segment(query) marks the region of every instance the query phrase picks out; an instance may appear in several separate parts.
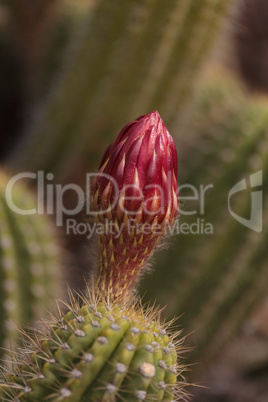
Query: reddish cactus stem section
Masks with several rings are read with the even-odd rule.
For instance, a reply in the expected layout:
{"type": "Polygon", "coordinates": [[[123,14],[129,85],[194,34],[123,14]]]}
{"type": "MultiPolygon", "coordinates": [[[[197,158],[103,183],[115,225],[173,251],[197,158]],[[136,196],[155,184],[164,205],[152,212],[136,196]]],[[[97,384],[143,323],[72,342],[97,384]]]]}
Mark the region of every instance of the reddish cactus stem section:
{"type": "Polygon", "coordinates": [[[95,214],[95,222],[102,225],[103,230],[99,235],[100,257],[100,265],[99,280],[101,288],[115,298],[132,290],[143,267],[163,235],[167,226],[172,225],[178,212],[177,159],[176,147],[158,112],[151,112],[126,125],[121,131],[116,139],[107,149],[101,162],[98,173],[92,183],[90,204],[92,210],[95,214]]]}

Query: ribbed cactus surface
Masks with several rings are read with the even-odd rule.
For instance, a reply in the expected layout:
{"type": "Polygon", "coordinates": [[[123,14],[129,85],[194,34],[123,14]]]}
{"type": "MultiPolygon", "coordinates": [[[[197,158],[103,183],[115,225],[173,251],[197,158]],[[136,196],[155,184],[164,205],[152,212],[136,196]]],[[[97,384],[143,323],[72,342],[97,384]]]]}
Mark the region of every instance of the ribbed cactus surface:
{"type": "MultiPolygon", "coordinates": [[[[6,186],[10,178],[0,171],[0,219],[1,223],[0,238],[0,300],[1,304],[0,319],[0,347],[9,345],[10,341],[17,339],[17,331],[14,321],[21,326],[27,325],[33,319],[35,312],[43,311],[58,288],[59,268],[60,268],[58,248],[55,244],[55,235],[51,223],[42,215],[23,215],[13,211],[6,196],[6,186]]],[[[19,182],[14,185],[12,192],[12,203],[18,208],[28,211],[36,206],[35,197],[23,186],[19,182]]]]}
{"type": "Polygon", "coordinates": [[[183,398],[182,391],[178,391],[177,376],[181,370],[177,363],[178,341],[168,334],[168,325],[160,325],[159,314],[152,310],[143,311],[138,303],[132,306],[120,302],[112,303],[104,303],[92,298],[92,290],[90,294],[92,304],[82,296],[79,304],[74,303],[65,314],[61,313],[58,318],[48,325],[44,323],[42,331],[34,337],[22,359],[17,360],[14,353],[12,368],[4,375],[5,385],[0,386],[0,395],[3,401],[16,400],[28,402],[39,401],[64,401],[68,402],[89,401],[117,401],[121,400],[138,401],[166,401],[183,398]]]}
{"type": "Polygon", "coordinates": [[[81,162],[92,167],[110,139],[109,135],[120,127],[124,121],[133,119],[137,115],[156,109],[163,113],[168,124],[177,117],[181,107],[191,93],[198,69],[206,57],[231,0],[188,0],[163,2],[159,0],[148,1],[118,0],[112,2],[102,1],[91,3],[89,12],[81,21],[81,32],[74,33],[69,56],[65,58],[63,71],[37,122],[31,129],[32,135],[23,152],[19,151],[11,161],[14,166],[37,170],[41,168],[64,176],[71,171],[72,167],[81,162]]]}

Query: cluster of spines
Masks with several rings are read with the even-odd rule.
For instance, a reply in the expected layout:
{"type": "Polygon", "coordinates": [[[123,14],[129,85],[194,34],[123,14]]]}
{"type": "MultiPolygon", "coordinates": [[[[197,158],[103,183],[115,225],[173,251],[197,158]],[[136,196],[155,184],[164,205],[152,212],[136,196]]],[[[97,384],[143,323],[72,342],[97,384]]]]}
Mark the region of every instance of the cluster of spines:
{"type": "Polygon", "coordinates": [[[69,172],[80,157],[85,155],[85,164],[98,158],[99,140],[96,138],[102,138],[102,143],[109,142],[107,132],[115,132],[125,119],[141,114],[145,110],[158,109],[166,115],[168,125],[177,117],[180,107],[189,96],[193,88],[194,78],[207,55],[212,41],[231,0],[204,0],[197,2],[195,0],[171,1],[166,4],[158,0],[141,2],[118,0],[112,4],[102,0],[91,7],[88,16],[83,23],[83,32],[77,32],[77,46],[71,45],[69,62],[65,62],[60,81],[50,100],[44,107],[42,122],[33,126],[27,149],[11,158],[11,163],[19,169],[22,166],[34,170],[43,169],[64,175],[69,172]],[[89,142],[90,133],[94,133],[94,138],[89,142]],[[190,79],[185,79],[186,72],[190,79]],[[117,102],[113,101],[116,93],[117,102]]]}
{"type": "MultiPolygon", "coordinates": [[[[29,324],[35,315],[34,310],[39,313],[44,310],[55,291],[59,290],[58,284],[60,265],[59,249],[55,244],[55,234],[49,221],[44,217],[36,215],[22,215],[12,211],[5,196],[5,187],[8,181],[8,177],[0,172],[0,217],[1,223],[0,246],[0,289],[1,308],[0,331],[0,343],[2,347],[17,339],[17,331],[12,322],[16,322],[21,325],[29,324]]],[[[25,187],[18,183],[13,187],[12,200],[16,206],[27,211],[34,207],[34,198],[25,187]]]]}
{"type": "Polygon", "coordinates": [[[26,336],[25,340],[29,352],[22,354],[14,354],[13,367],[4,370],[3,377],[5,384],[0,386],[3,400],[18,400],[28,402],[39,400],[48,400],[69,402],[82,400],[103,401],[129,400],[133,401],[154,400],[172,401],[176,397],[183,398],[183,387],[178,391],[177,376],[181,376],[182,368],[177,363],[177,352],[180,348],[180,342],[167,335],[167,325],[161,326],[158,315],[154,310],[142,311],[138,305],[132,306],[99,302],[95,304],[84,304],[81,308],[77,304],[72,306],[67,314],[61,316],[50,325],[45,324],[46,332],[43,328],[29,344],[26,336]]]}
{"type": "MultiPolygon", "coordinates": [[[[196,346],[192,353],[192,359],[196,359],[198,354],[208,357],[220,350],[222,346],[243,324],[250,311],[265,294],[267,285],[267,255],[265,250],[267,212],[263,214],[263,233],[256,233],[235,220],[227,209],[228,192],[240,180],[257,171],[262,170],[263,188],[267,187],[266,181],[267,167],[267,142],[268,102],[265,97],[248,97],[239,84],[226,70],[215,71],[209,69],[209,77],[205,79],[199,93],[191,131],[192,139],[183,158],[182,183],[189,183],[197,188],[201,185],[214,184],[214,188],[209,190],[205,197],[205,213],[201,218],[213,225],[213,235],[197,234],[178,235],[175,239],[175,247],[163,259],[163,264],[150,279],[144,281],[144,289],[148,290],[148,297],[152,298],[157,297],[158,302],[164,303],[168,301],[169,314],[185,311],[181,320],[188,333],[193,331],[193,341],[196,346]],[[169,275],[165,274],[167,264],[169,268],[169,275]],[[178,270],[177,260],[181,262],[178,270]]],[[[232,201],[232,209],[242,216],[247,216],[250,207],[250,192],[244,191],[237,199],[232,201]]],[[[190,225],[196,221],[196,215],[181,217],[180,224],[184,219],[190,225]]],[[[264,192],[263,204],[267,203],[267,196],[264,192]]]]}

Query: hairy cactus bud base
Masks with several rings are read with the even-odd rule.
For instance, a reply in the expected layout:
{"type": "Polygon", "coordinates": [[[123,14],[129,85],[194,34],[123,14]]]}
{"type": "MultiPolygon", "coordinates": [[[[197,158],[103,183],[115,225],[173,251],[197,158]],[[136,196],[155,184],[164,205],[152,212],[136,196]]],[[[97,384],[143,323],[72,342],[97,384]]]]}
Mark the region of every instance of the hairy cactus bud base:
{"type": "Polygon", "coordinates": [[[174,142],[158,112],[151,112],[126,125],[120,132],[116,140],[109,146],[102,159],[98,173],[92,183],[90,204],[91,210],[95,212],[95,222],[101,223],[106,230],[99,236],[100,258],[99,264],[100,268],[99,277],[100,286],[104,294],[108,288],[111,297],[115,298],[132,290],[142,269],[156,246],[162,238],[166,228],[173,223],[178,211],[177,160],[177,154],[174,142]]]}
{"type": "Polygon", "coordinates": [[[6,369],[2,375],[5,383],[0,386],[1,401],[21,401],[25,402],[40,401],[61,401],[68,402],[91,401],[117,401],[121,400],[138,401],[168,401],[183,398],[182,384],[178,386],[177,375],[181,375],[182,369],[177,363],[177,351],[181,348],[179,340],[169,334],[168,325],[160,325],[159,312],[152,309],[143,310],[138,303],[131,305],[127,304],[123,301],[115,303],[109,303],[100,302],[98,297],[93,302],[91,293],[91,302],[81,295],[79,302],[74,301],[65,315],[60,312],[59,317],[49,324],[45,324],[41,331],[37,331],[29,342],[29,337],[25,334],[24,342],[28,349],[13,354],[13,363],[11,369],[6,369]]]}

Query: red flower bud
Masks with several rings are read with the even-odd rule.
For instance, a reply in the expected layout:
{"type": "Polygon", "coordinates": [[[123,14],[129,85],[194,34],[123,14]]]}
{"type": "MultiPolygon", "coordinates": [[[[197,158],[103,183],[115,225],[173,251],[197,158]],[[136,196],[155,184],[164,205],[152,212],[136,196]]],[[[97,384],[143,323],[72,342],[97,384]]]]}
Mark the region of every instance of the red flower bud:
{"type": "Polygon", "coordinates": [[[101,257],[101,279],[103,290],[109,288],[115,297],[128,290],[135,281],[145,263],[162,236],[167,225],[172,225],[178,212],[177,187],[177,154],[175,145],[158,112],[151,112],[126,125],[121,131],[115,141],[109,146],[104,155],[97,175],[91,185],[91,208],[96,214],[95,221],[103,224],[108,230],[100,235],[101,257]],[[113,222],[115,233],[108,232],[113,222]]]}

